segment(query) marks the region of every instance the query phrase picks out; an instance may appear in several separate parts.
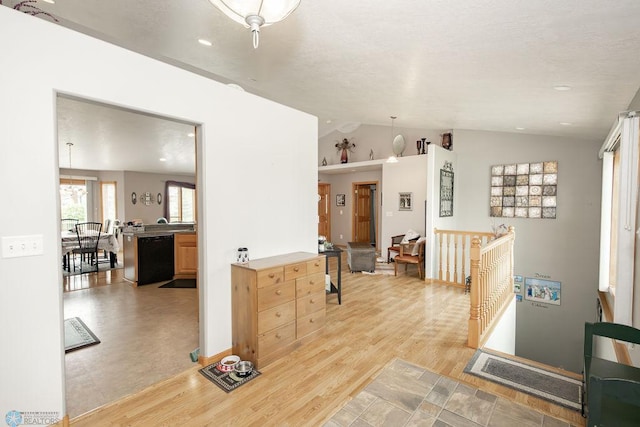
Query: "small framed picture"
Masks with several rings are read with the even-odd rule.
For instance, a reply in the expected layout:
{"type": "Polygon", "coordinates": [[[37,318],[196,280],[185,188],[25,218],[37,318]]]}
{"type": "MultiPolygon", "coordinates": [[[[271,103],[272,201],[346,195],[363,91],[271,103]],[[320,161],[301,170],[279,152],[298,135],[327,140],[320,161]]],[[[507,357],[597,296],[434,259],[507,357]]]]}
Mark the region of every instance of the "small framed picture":
{"type": "Polygon", "coordinates": [[[404,211],[408,211],[412,210],[412,193],[399,193],[399,210],[404,211]]]}
{"type": "Polygon", "coordinates": [[[337,194],[336,197],[336,206],[345,206],[345,194],[337,194]]]}

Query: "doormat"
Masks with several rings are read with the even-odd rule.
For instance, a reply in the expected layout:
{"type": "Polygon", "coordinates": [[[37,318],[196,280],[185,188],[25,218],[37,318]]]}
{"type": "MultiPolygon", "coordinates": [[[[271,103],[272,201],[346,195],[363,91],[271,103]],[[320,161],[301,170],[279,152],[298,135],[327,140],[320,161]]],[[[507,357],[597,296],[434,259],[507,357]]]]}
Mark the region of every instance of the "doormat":
{"type": "Polygon", "coordinates": [[[465,368],[464,372],[489,380],[546,400],[559,405],[579,411],[581,410],[582,390],[582,384],[579,380],[513,360],[477,350],[472,358],[465,368]]]}
{"type": "Polygon", "coordinates": [[[160,286],[159,288],[196,288],[196,279],[175,279],[165,284],[160,286]]]}
{"type": "Polygon", "coordinates": [[[252,380],[261,374],[258,370],[254,369],[247,377],[241,377],[237,376],[234,371],[230,372],[223,372],[216,368],[220,365],[220,361],[199,370],[200,373],[223,390],[228,393],[240,386],[252,380]]]}
{"type": "Polygon", "coordinates": [[[85,347],[100,343],[100,341],[90,329],[84,324],[80,318],[75,317],[64,320],[64,331],[65,353],[85,347]]]}

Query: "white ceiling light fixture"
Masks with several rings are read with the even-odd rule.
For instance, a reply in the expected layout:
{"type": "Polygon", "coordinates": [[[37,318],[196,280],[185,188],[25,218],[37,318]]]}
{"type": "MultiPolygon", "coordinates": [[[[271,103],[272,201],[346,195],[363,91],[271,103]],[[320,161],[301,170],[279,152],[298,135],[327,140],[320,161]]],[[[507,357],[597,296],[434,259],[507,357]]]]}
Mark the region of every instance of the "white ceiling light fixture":
{"type": "MultiPolygon", "coordinates": [[[[398,117],[396,116],[390,116],[391,120],[391,139],[393,142],[394,138],[394,120],[398,117]]],[[[389,163],[397,163],[398,161],[397,157],[394,155],[390,155],[386,162],[389,163]]]]}
{"type": "Polygon", "coordinates": [[[259,43],[259,39],[260,27],[269,25],[283,20],[299,6],[301,0],[209,0],[213,5],[233,20],[241,24],[250,29],[253,35],[253,45],[254,49],[258,47],[259,43]]]}

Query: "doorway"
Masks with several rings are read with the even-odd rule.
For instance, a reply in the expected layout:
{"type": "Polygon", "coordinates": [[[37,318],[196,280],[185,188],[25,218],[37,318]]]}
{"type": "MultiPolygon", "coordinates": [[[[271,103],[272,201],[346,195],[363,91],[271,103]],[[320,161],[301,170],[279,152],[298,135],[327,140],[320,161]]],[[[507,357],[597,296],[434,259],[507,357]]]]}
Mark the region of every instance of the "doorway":
{"type": "MultiPolygon", "coordinates": [[[[63,318],[79,317],[101,340],[99,344],[65,354],[65,394],[67,413],[71,418],[140,390],[193,367],[189,356],[199,345],[199,288],[177,296],[158,288],[162,283],[135,288],[125,280],[121,269],[108,272],[88,273],[81,277],[91,286],[76,291],[63,293],[63,318]]],[[[59,151],[69,141],[75,141],[73,167],[60,155],[56,167],[69,170],[81,170],[96,176],[97,182],[106,181],[118,182],[115,198],[117,217],[122,219],[145,218],[144,223],[156,223],[156,219],[165,216],[163,212],[168,200],[164,195],[165,182],[178,175],[194,182],[199,189],[196,167],[197,141],[200,129],[196,124],[59,94],[57,98],[58,131],[57,136],[59,151]],[[147,203],[132,201],[132,191],[141,195],[144,189],[154,198],[147,203]],[[173,143],[165,144],[152,136],[158,133],[169,136],[173,143]],[[109,164],[107,160],[132,162],[128,164],[109,164]],[[164,162],[155,151],[160,146],[163,150],[164,162]]],[[[90,197],[95,200],[88,219],[100,221],[98,190],[91,192],[90,197]]],[[[189,205],[195,216],[197,200],[189,205]]],[[[121,251],[124,245],[119,241],[121,251]]]]}
{"type": "Polygon", "coordinates": [[[331,206],[330,201],[331,185],[327,183],[318,183],[318,236],[325,236],[328,241],[332,241],[331,236],[331,206]]]}
{"type": "Polygon", "coordinates": [[[378,249],[378,189],[379,181],[368,181],[366,182],[356,182],[352,183],[353,199],[353,212],[352,241],[357,242],[369,243],[378,249]]]}

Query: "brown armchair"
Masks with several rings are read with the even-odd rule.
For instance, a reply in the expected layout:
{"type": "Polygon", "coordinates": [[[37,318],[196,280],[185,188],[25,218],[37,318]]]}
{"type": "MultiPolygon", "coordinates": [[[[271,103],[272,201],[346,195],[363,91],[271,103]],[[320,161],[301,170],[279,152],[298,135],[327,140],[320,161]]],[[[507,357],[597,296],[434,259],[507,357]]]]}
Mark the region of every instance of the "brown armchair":
{"type": "Polygon", "coordinates": [[[387,263],[391,262],[390,253],[392,251],[399,253],[400,251],[400,244],[403,239],[405,235],[401,233],[401,235],[392,236],[391,239],[391,245],[387,250],[387,263]]]}
{"type": "Polygon", "coordinates": [[[399,255],[394,258],[395,261],[394,266],[394,275],[397,276],[398,264],[405,264],[405,271],[406,273],[408,264],[412,264],[417,265],[420,279],[424,278],[425,257],[424,253],[425,249],[426,240],[421,240],[417,242],[404,244],[400,244],[399,255]]]}

